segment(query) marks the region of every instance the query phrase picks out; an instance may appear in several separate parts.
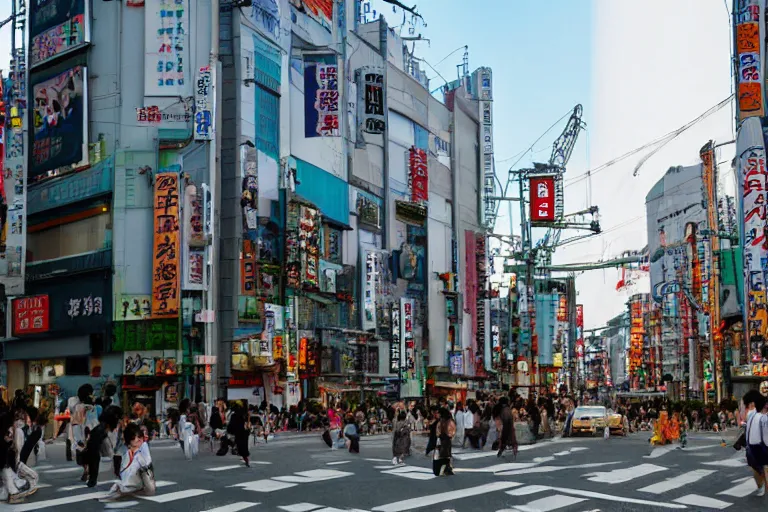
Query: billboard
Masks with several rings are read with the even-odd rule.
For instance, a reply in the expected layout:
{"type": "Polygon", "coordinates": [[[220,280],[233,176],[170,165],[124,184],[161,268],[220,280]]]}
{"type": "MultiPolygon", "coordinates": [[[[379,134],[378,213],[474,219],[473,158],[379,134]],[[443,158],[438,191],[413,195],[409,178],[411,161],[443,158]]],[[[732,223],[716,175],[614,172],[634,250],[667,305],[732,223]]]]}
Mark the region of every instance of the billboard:
{"type": "Polygon", "coordinates": [[[359,71],[359,92],[358,105],[362,112],[360,116],[361,127],[364,132],[372,134],[383,134],[386,126],[386,118],[384,101],[383,80],[383,75],[381,71],[373,68],[365,67],[359,71]]]}
{"type": "Polygon", "coordinates": [[[401,368],[402,352],[402,348],[400,326],[400,308],[394,303],[391,310],[391,317],[392,335],[390,343],[389,362],[389,372],[397,374],[401,368]]]}
{"type": "Polygon", "coordinates": [[[199,67],[195,90],[194,140],[211,140],[213,136],[213,107],[214,106],[212,76],[210,66],[199,67]]]}
{"type": "Polygon", "coordinates": [[[179,273],[180,251],[179,228],[179,172],[160,172],[155,177],[154,210],[153,276],[152,295],[152,318],[174,318],[178,316],[180,303],[180,278],[179,273]]]}
{"type": "Polygon", "coordinates": [[[87,159],[88,152],[86,148],[88,141],[87,88],[87,68],[83,66],[76,66],[51,78],[34,84],[32,89],[34,129],[32,158],[29,176],[34,177],[55,169],[72,164],[78,164],[87,159]]]}
{"type": "Polygon", "coordinates": [[[400,298],[400,341],[404,349],[404,358],[402,362],[402,367],[404,372],[408,372],[412,377],[415,370],[415,363],[416,355],[414,335],[414,331],[415,299],[400,298]]]}
{"type": "Polygon", "coordinates": [[[734,3],[734,20],[736,64],[736,89],[738,116],[741,120],[754,116],[764,116],[764,89],[763,78],[762,39],[760,33],[761,15],[760,0],[742,0],[734,3]]]}
{"type": "Polygon", "coordinates": [[[533,177],[529,178],[530,200],[530,217],[532,222],[553,222],[555,218],[554,190],[555,184],[555,178],[551,176],[533,177]]]}
{"type": "Polygon", "coordinates": [[[36,296],[21,297],[12,300],[12,323],[14,336],[42,333],[49,331],[49,295],[34,295],[36,296]]]}
{"type": "Polygon", "coordinates": [[[411,202],[425,205],[428,201],[428,176],[427,155],[425,151],[414,146],[409,149],[409,173],[408,178],[411,195],[411,202]]]}
{"type": "Polygon", "coordinates": [[[482,67],[475,72],[476,84],[476,93],[479,105],[479,116],[481,121],[480,132],[480,163],[482,186],[480,212],[480,224],[489,228],[495,220],[496,202],[492,197],[495,192],[495,172],[493,156],[494,148],[493,144],[492,91],[492,73],[490,68],[482,67]]]}
{"type": "Polygon", "coordinates": [[[329,63],[317,62],[305,62],[304,74],[305,82],[305,138],[340,136],[339,118],[340,114],[339,104],[340,100],[338,70],[335,56],[327,56],[324,60],[333,61],[329,63]]]}
{"type": "Polygon", "coordinates": [[[194,70],[190,62],[188,49],[189,17],[189,0],[145,0],[145,40],[144,95],[152,97],[178,97],[185,98],[191,95],[192,90],[191,85],[194,70]]]}
{"type": "Polygon", "coordinates": [[[29,67],[33,68],[58,56],[75,50],[87,44],[90,36],[89,25],[90,19],[89,6],[90,2],[83,0],[36,0],[29,3],[29,29],[30,33],[29,52],[29,67]]]}
{"type": "Polygon", "coordinates": [[[737,181],[740,200],[740,227],[741,245],[743,249],[743,263],[744,315],[745,331],[751,354],[760,357],[761,347],[765,344],[768,328],[768,319],[765,270],[768,266],[768,239],[766,235],[766,191],[768,174],[763,136],[759,118],[753,117],[744,121],[737,136],[738,176],[737,181]]]}

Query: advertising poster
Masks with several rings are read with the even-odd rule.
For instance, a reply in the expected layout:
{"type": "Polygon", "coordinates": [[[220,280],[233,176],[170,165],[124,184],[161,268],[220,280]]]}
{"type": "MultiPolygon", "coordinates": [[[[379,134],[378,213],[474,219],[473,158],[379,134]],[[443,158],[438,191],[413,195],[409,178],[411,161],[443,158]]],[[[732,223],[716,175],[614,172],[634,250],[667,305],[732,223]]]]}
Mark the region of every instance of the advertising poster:
{"type": "Polygon", "coordinates": [[[32,90],[34,127],[33,136],[33,156],[29,176],[34,177],[54,169],[86,160],[88,153],[84,149],[88,142],[87,117],[87,69],[83,66],[77,66],[60,74],[34,85],[32,90]]]}
{"type": "Polygon", "coordinates": [[[133,321],[150,319],[152,311],[151,304],[151,295],[122,295],[117,298],[115,309],[115,321],[133,321]]]}
{"type": "Polygon", "coordinates": [[[154,212],[153,276],[152,318],[170,318],[177,317],[179,313],[180,301],[179,290],[180,286],[179,275],[180,248],[179,231],[179,172],[160,172],[155,177],[154,212]]]}
{"type": "Polygon", "coordinates": [[[763,68],[760,28],[761,9],[759,0],[742,0],[734,3],[734,18],[736,64],[737,104],[740,120],[750,117],[764,115],[764,99],[763,68]]]}
{"type": "Polygon", "coordinates": [[[194,140],[211,140],[213,135],[213,85],[211,79],[211,70],[209,66],[199,68],[195,90],[195,95],[194,140]]]}
{"type": "Polygon", "coordinates": [[[89,39],[89,23],[90,15],[88,11],[89,2],[85,0],[34,0],[29,2],[29,8],[30,53],[29,66],[33,68],[55,57],[85,45],[89,39]]]}
{"type": "Polygon", "coordinates": [[[155,358],[162,359],[163,353],[162,351],[151,351],[147,352],[124,352],[124,375],[145,376],[150,376],[155,375],[156,366],[155,365],[155,358]]]}
{"type": "Polygon", "coordinates": [[[428,166],[427,155],[425,151],[414,146],[409,149],[409,187],[411,191],[411,202],[425,205],[428,201],[428,166]]]}
{"type": "Polygon", "coordinates": [[[532,222],[552,222],[555,220],[554,187],[554,177],[537,177],[529,179],[530,199],[530,217],[532,222]]]}
{"type": "Polygon", "coordinates": [[[49,330],[49,295],[34,295],[36,296],[23,297],[12,300],[13,336],[43,333],[49,330]]]}
{"type": "Polygon", "coordinates": [[[362,292],[362,330],[368,331],[376,328],[377,322],[376,313],[376,274],[378,254],[372,250],[363,250],[363,260],[365,263],[363,267],[362,292]]]}
{"type": "Polygon", "coordinates": [[[145,0],[145,40],[144,95],[151,97],[191,97],[191,82],[193,77],[188,75],[194,72],[188,57],[189,7],[189,0],[145,0]]]}
{"type": "Polygon", "coordinates": [[[360,70],[362,83],[359,89],[361,96],[358,100],[359,104],[362,108],[362,130],[367,133],[374,134],[383,134],[386,127],[386,119],[384,107],[383,76],[380,72],[375,72],[371,69],[366,67],[360,70]]]}
{"type": "Polygon", "coordinates": [[[340,136],[339,123],[340,111],[339,104],[340,100],[338,70],[335,56],[328,56],[328,60],[333,60],[333,63],[305,62],[304,74],[305,82],[305,137],[309,138],[313,137],[340,136]]]}

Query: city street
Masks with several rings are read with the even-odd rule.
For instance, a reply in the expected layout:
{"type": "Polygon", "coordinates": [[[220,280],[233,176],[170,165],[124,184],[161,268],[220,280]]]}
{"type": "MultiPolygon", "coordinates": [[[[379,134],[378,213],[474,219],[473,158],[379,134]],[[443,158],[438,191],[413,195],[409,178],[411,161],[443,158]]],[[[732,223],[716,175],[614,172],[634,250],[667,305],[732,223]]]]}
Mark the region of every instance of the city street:
{"type": "Polygon", "coordinates": [[[167,441],[154,442],[151,448],[158,482],[157,496],[104,504],[96,501],[108,487],[111,477],[107,463],[103,465],[99,489],[88,489],[79,481],[80,469],[64,460],[62,443],[50,446],[50,460],[39,465],[41,489],[23,505],[0,505],[0,511],[22,512],[36,510],[81,512],[112,509],[230,512],[243,510],[301,512],[369,511],[373,512],[440,511],[605,511],[700,510],[762,510],[766,499],[753,496],[756,488],[744,461],[744,452],[735,452],[729,444],[722,448],[719,437],[712,434],[693,434],[685,451],[673,446],[654,448],[648,445],[648,432],[625,439],[560,439],[522,447],[516,461],[511,454],[499,460],[495,453],[455,450],[455,476],[435,478],[431,472],[431,461],[423,455],[423,437],[414,442],[419,452],[407,460],[407,466],[392,466],[389,436],[363,438],[360,455],[326,448],[319,435],[285,436],[252,449],[252,468],[245,468],[235,456],[217,457],[204,445],[197,460],[186,462],[178,445],[167,441]]]}

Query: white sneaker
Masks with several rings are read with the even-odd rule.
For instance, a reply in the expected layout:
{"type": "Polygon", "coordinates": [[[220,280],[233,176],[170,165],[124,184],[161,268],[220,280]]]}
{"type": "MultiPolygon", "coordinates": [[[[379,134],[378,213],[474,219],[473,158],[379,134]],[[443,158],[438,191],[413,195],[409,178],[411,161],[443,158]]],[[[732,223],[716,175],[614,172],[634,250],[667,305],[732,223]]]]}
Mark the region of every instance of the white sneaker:
{"type": "Polygon", "coordinates": [[[398,459],[397,457],[393,457],[392,462],[393,465],[397,465],[398,463],[398,459]]]}
{"type": "Polygon", "coordinates": [[[758,491],[756,495],[761,497],[764,496],[765,496],[766,492],[765,486],[762,486],[758,488],[758,491]]]}

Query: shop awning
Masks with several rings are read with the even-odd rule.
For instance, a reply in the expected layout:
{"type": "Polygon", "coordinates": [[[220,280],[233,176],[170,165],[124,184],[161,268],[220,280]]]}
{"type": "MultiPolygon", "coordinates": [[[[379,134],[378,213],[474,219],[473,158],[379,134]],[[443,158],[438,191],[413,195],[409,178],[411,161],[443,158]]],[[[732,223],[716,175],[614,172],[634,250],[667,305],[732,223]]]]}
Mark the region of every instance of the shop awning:
{"type": "Polygon", "coordinates": [[[467,383],[457,383],[442,381],[437,381],[432,385],[435,387],[450,389],[454,389],[461,390],[467,389],[467,383]]]}

